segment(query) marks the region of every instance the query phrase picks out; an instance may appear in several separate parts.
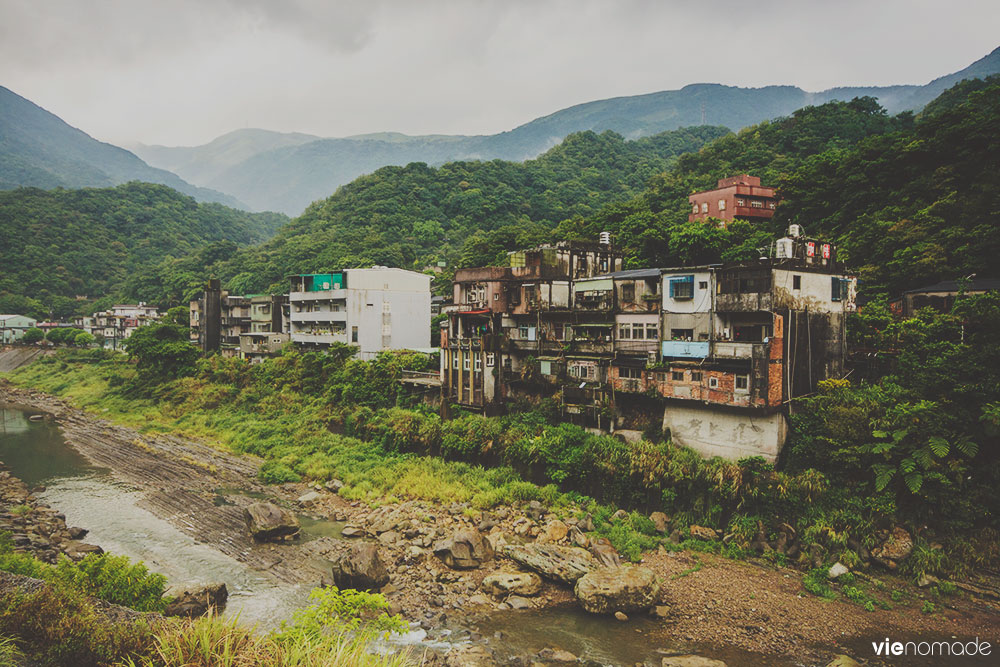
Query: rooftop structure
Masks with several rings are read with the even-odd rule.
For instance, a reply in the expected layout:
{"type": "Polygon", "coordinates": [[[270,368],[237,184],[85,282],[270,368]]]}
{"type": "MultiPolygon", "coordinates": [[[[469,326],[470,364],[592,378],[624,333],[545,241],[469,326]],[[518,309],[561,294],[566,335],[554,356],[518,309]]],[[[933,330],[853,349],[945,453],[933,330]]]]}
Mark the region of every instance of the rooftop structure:
{"type": "Polygon", "coordinates": [[[748,220],[768,220],[773,216],[779,200],[773,188],[763,187],[759,177],[744,174],[719,180],[716,189],[692,193],[689,197],[690,213],[688,222],[702,221],[712,218],[727,222],[735,219],[748,220]]]}

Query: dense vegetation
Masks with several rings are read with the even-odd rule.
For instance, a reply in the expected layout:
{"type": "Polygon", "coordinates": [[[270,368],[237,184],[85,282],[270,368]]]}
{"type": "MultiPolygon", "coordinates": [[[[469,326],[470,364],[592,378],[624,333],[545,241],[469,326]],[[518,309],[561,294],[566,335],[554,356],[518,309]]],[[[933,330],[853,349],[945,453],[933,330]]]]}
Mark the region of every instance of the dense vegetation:
{"type": "MultiPolygon", "coordinates": [[[[108,189],[52,190],[25,188],[0,192],[0,262],[0,312],[27,314],[41,319],[70,317],[81,308],[108,307],[110,299],[126,294],[126,285],[138,281],[166,257],[193,256],[208,264],[218,258],[230,256],[241,246],[258,243],[270,237],[285,220],[281,214],[251,214],[214,204],[202,204],[165,186],[135,182],[108,189]],[[99,302],[76,301],[82,296],[99,302]]],[[[180,277],[168,299],[179,300],[204,280],[203,272],[196,276],[180,277]]],[[[162,301],[160,293],[148,294],[137,288],[128,294],[152,302],[162,301]]]]}
{"type": "Polygon", "coordinates": [[[160,364],[180,360],[156,335],[130,351],[135,361],[100,351],[68,351],[15,372],[13,380],[67,396],[87,407],[145,428],[175,430],[265,458],[260,478],[269,483],[342,479],[344,498],[376,502],[411,496],[444,503],[460,501],[480,510],[528,499],[578,507],[594,513],[599,529],[629,558],[661,543],[640,513],[612,521],[615,508],[668,512],[677,526],[709,525],[733,534],[726,548],[735,555],[748,547],[762,524],[770,531],[782,522],[790,522],[807,542],[819,544],[830,557],[856,562],[858,548],[875,546],[877,531],[903,523],[917,535],[918,556],[906,562],[907,573],[955,574],[999,562],[1000,508],[993,489],[1000,476],[1000,347],[990,337],[1000,322],[1000,296],[991,294],[963,297],[948,315],[928,310],[909,320],[896,322],[882,304],[873,304],[851,322],[851,336],[892,361],[855,385],[843,380],[824,381],[821,394],[801,400],[794,413],[794,434],[778,469],[757,458],[735,462],[701,456],[650,431],[644,441],[629,444],[561,422],[555,403],[513,406],[510,415],[490,418],[465,413],[446,421],[397,384],[401,369],[422,369],[435,364],[422,355],[385,353],[370,362],[352,358],[352,347],[338,346],[325,354],[292,350],[259,366],[216,356],[172,365],[169,373],[156,370],[160,364]],[[944,551],[929,548],[936,540],[945,543],[944,551]]]}
{"type": "Polygon", "coordinates": [[[651,176],[666,169],[681,154],[699,149],[704,143],[728,133],[724,128],[702,127],[674,131],[635,141],[627,141],[610,131],[599,135],[589,132],[572,135],[538,159],[520,163],[498,161],[449,163],[435,169],[419,162],[403,167],[386,167],[340,188],[334,195],[309,207],[303,215],[286,225],[272,241],[230,257],[189,257],[165,262],[156,272],[142,277],[138,292],[171,294],[178,276],[204,275],[208,270],[225,279],[237,294],[285,289],[284,279],[288,274],[339,267],[386,265],[419,270],[442,262],[467,266],[499,260],[504,251],[547,240],[556,224],[563,218],[592,215],[607,203],[627,199],[640,191],[651,176]]]}
{"type": "Polygon", "coordinates": [[[0,665],[27,664],[56,667],[93,667],[115,665],[122,667],[181,667],[227,665],[248,665],[274,667],[396,667],[407,663],[405,654],[388,657],[367,654],[367,645],[379,632],[404,629],[405,623],[398,617],[388,615],[388,604],[381,595],[333,588],[315,589],[310,596],[312,604],[300,610],[281,629],[266,633],[209,615],[192,621],[108,610],[108,602],[140,612],[165,610],[164,578],[121,556],[91,554],[77,564],[64,557],[54,567],[26,554],[13,552],[7,534],[0,535],[0,567],[2,571],[43,580],[47,585],[19,591],[10,585],[0,596],[0,665]]]}
{"type": "Polygon", "coordinates": [[[859,272],[862,290],[869,296],[977,273],[978,277],[998,276],[998,265],[990,259],[1000,251],[1000,242],[994,232],[1000,222],[1000,193],[994,185],[1000,158],[1000,76],[983,81],[968,82],[948,91],[917,118],[907,113],[891,118],[870,97],[803,109],[786,119],[763,124],[717,140],[700,151],[682,156],[673,170],[652,180],[648,189],[629,202],[608,206],[595,217],[562,222],[557,236],[590,238],[599,230],[612,229],[632,266],[664,265],[754,258],[759,247],[766,247],[791,223],[801,224],[807,233],[836,241],[840,247],[840,258],[859,272]],[[713,186],[718,177],[745,172],[761,176],[765,184],[777,186],[783,199],[771,224],[736,224],[724,229],[686,222],[688,193],[713,186]]]}

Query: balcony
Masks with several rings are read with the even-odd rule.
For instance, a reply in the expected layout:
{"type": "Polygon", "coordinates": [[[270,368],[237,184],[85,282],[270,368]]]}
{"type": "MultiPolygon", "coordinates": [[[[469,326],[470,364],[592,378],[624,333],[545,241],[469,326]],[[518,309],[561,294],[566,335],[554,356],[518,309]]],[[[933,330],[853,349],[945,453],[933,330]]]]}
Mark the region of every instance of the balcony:
{"type": "Polygon", "coordinates": [[[754,345],[766,345],[762,343],[738,342],[731,342],[719,341],[714,344],[714,357],[719,358],[748,359],[753,358],[754,345]]]}
{"type": "Polygon", "coordinates": [[[635,378],[616,378],[613,382],[614,389],[619,392],[630,393],[644,393],[646,390],[646,384],[644,380],[635,378]]]}
{"type": "Polygon", "coordinates": [[[710,348],[710,343],[707,341],[663,341],[661,350],[663,357],[679,358],[704,358],[709,356],[710,348]]]}
{"type": "Polygon", "coordinates": [[[636,355],[646,355],[657,352],[658,348],[660,347],[660,343],[658,339],[641,340],[620,340],[614,341],[614,347],[617,352],[636,355]]]}
{"type": "Polygon", "coordinates": [[[775,210],[767,208],[757,208],[745,206],[733,206],[733,213],[734,217],[744,217],[769,219],[773,217],[775,210]]]}
{"type": "Polygon", "coordinates": [[[597,295],[582,293],[577,293],[574,302],[574,306],[576,310],[589,311],[608,311],[612,309],[613,305],[612,293],[608,291],[597,295]]]}
{"type": "Polygon", "coordinates": [[[571,343],[571,349],[573,353],[582,354],[608,354],[612,353],[614,344],[610,339],[605,340],[591,339],[574,339],[571,343]]]}
{"type": "Polygon", "coordinates": [[[335,289],[319,291],[303,292],[291,292],[289,295],[289,301],[293,303],[298,302],[321,301],[340,299],[346,299],[347,295],[347,290],[343,288],[339,289],[335,289]]]}
{"type": "Polygon", "coordinates": [[[349,341],[346,333],[337,334],[328,333],[292,332],[291,335],[292,342],[302,344],[331,345],[335,343],[342,343],[347,344],[349,341]]]}
{"type": "Polygon", "coordinates": [[[346,322],[347,318],[347,310],[341,310],[339,311],[323,311],[301,312],[295,312],[291,313],[291,320],[294,322],[346,322]]]}

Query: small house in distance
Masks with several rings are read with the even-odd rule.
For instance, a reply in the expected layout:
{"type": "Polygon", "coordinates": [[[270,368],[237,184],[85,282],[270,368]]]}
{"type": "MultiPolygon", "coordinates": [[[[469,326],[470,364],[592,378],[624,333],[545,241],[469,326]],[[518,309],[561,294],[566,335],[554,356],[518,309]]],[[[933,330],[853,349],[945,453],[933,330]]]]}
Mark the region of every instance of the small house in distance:
{"type": "Polygon", "coordinates": [[[746,174],[718,180],[717,189],[697,192],[689,196],[691,211],[688,222],[702,221],[712,217],[726,222],[736,219],[747,220],[769,220],[774,214],[778,201],[774,188],[762,187],[760,178],[746,174]]]}
{"type": "Polygon", "coordinates": [[[0,343],[5,344],[11,343],[20,339],[28,329],[35,327],[37,323],[34,319],[26,316],[14,314],[0,314],[0,343]]]}
{"type": "MultiPolygon", "coordinates": [[[[962,289],[959,281],[951,280],[937,283],[933,285],[906,291],[898,298],[889,303],[890,309],[895,315],[906,318],[912,317],[918,310],[927,307],[946,313],[950,311],[962,289]]],[[[964,294],[980,294],[992,291],[1000,290],[1000,279],[969,279],[964,286],[964,294]]]]}

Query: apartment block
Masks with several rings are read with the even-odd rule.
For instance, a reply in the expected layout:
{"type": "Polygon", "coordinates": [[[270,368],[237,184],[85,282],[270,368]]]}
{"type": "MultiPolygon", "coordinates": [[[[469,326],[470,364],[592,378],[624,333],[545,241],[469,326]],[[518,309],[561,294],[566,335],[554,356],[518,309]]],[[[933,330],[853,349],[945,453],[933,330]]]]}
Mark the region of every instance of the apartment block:
{"type": "Polygon", "coordinates": [[[703,453],[738,458],[755,454],[774,461],[785,439],[787,401],[814,390],[820,379],[843,376],[846,314],[853,309],[855,281],[841,272],[833,245],[792,235],[775,243],[774,257],[743,263],[620,271],[620,257],[606,244],[607,262],[588,263],[611,271],[544,270],[546,266],[574,266],[565,259],[577,251],[568,247],[540,248],[512,257],[513,266],[458,270],[455,277],[455,305],[448,309],[449,321],[442,331],[441,373],[444,400],[489,413],[501,412],[505,401],[521,395],[557,397],[568,420],[610,431],[637,431],[658,423],[676,440],[703,453]],[[561,261],[551,262],[553,249],[561,261]]]}
{"type": "Polygon", "coordinates": [[[365,269],[351,269],[322,273],[290,276],[289,306],[290,340],[303,347],[324,348],[338,342],[358,346],[360,359],[372,358],[380,351],[391,349],[427,349],[430,344],[431,296],[429,275],[396,268],[378,266],[365,269]]]}

